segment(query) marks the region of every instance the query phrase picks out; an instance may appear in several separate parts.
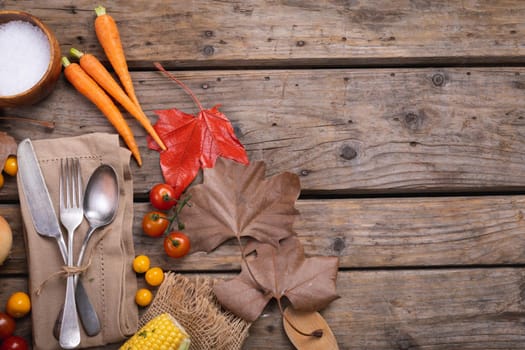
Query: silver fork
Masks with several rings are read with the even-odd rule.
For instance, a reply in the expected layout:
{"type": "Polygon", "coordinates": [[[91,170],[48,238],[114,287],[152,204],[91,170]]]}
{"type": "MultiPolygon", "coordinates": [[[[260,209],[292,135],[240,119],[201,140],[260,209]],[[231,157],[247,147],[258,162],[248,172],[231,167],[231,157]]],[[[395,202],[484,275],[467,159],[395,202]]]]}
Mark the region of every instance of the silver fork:
{"type": "MultiPolygon", "coordinates": [[[[69,158],[61,162],[61,167],[59,188],[60,204],[60,219],[62,224],[68,231],[68,243],[67,266],[74,267],[74,256],[73,245],[74,231],[81,223],[83,219],[83,211],[82,206],[83,198],[83,188],[81,176],[79,160],[75,158],[70,160],[69,158]]],[[[65,349],[75,349],[80,343],[80,329],[75,298],[75,278],[73,274],[69,274],[67,278],[66,293],[59,339],[60,346],[65,349]]]]}

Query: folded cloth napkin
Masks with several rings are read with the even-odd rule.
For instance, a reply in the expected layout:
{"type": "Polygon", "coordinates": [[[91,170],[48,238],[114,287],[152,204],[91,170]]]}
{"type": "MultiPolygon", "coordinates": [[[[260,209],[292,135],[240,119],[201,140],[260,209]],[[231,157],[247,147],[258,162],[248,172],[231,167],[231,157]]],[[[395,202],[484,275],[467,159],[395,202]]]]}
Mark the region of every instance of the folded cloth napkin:
{"type": "MultiPolygon", "coordinates": [[[[60,160],[70,156],[79,158],[85,187],[92,173],[100,164],[109,164],[116,170],[120,188],[119,206],[115,220],[108,226],[98,229],[90,240],[83,263],[90,261],[89,267],[80,277],[101,321],[102,329],[98,335],[89,338],[82,329],[80,348],[90,347],[119,342],[136,331],[138,326],[138,310],[134,300],[134,295],[137,288],[137,280],[131,266],[134,255],[132,232],[133,216],[133,197],[132,178],[129,166],[130,152],[119,146],[118,135],[97,133],[82,136],[32,141],[34,148],[57,215],[59,214],[59,182],[60,160]]],[[[66,281],[64,276],[58,276],[57,272],[64,265],[55,239],[42,237],[35,231],[27,204],[31,198],[31,194],[25,194],[19,178],[18,183],[21,210],[24,226],[29,272],[29,287],[32,304],[33,348],[37,350],[58,349],[59,345],[53,334],[55,320],[64,302],[66,281]]],[[[85,219],[75,232],[75,261],[89,226],[85,219]]],[[[66,239],[68,234],[63,230],[66,239]]]]}

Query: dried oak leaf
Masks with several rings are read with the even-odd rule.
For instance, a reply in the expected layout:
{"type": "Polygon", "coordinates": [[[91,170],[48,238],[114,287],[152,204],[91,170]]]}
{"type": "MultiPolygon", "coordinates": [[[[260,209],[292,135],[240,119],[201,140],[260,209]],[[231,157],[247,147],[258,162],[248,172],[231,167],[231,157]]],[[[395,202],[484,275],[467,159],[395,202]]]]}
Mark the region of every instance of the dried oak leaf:
{"type": "Polygon", "coordinates": [[[250,322],[257,319],[270,299],[275,298],[280,304],[281,298],[286,297],[295,309],[302,311],[319,311],[339,297],[336,292],[336,281],[339,259],[335,257],[313,257],[305,258],[303,248],[298,238],[293,236],[282,241],[278,247],[267,244],[258,244],[256,251],[256,256],[249,256],[242,264],[242,272],[236,277],[227,281],[221,281],[214,284],[213,290],[219,301],[223,306],[238,316],[250,322]]]}
{"type": "Polygon", "coordinates": [[[300,193],[300,183],[297,175],[287,172],[265,179],[265,162],[254,162],[248,166],[222,158],[218,158],[214,168],[204,169],[203,174],[204,178],[203,183],[189,188],[187,194],[191,197],[190,206],[184,208],[180,215],[180,219],[186,226],[185,230],[190,238],[193,251],[203,251],[210,252],[222,243],[230,238],[248,236],[261,242],[277,245],[280,240],[294,234],[292,227],[294,220],[298,213],[294,205],[300,193]]]}
{"type": "Polygon", "coordinates": [[[14,138],[4,132],[0,132],[0,169],[2,169],[9,155],[16,155],[17,151],[17,144],[14,138]]]}

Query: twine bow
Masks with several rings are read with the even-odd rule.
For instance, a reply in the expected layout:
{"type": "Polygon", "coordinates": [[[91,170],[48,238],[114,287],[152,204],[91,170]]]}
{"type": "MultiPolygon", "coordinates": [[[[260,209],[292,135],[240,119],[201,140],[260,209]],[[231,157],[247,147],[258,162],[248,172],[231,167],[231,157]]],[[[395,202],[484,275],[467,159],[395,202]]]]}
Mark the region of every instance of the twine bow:
{"type": "Polygon", "coordinates": [[[38,296],[41,294],[46,284],[57,277],[61,277],[65,279],[69,276],[74,275],[80,275],[89,269],[92,263],[93,258],[95,249],[106,235],[112,230],[109,229],[100,234],[95,243],[88,253],[88,259],[87,263],[81,266],[72,266],[62,265],[58,271],[56,271],[47,277],[35,290],[35,295],[38,296]]]}

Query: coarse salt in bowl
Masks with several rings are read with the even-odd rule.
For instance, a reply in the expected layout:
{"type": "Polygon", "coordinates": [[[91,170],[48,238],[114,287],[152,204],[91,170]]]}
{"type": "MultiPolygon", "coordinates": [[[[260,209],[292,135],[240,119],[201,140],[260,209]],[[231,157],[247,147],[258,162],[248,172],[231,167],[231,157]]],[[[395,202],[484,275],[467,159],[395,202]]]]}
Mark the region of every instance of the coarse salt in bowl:
{"type": "Polygon", "coordinates": [[[0,107],[13,107],[33,104],[43,99],[52,91],[60,75],[61,70],[59,42],[49,28],[37,18],[30,14],[20,11],[0,11],[0,107]]]}

